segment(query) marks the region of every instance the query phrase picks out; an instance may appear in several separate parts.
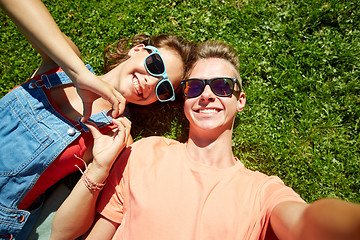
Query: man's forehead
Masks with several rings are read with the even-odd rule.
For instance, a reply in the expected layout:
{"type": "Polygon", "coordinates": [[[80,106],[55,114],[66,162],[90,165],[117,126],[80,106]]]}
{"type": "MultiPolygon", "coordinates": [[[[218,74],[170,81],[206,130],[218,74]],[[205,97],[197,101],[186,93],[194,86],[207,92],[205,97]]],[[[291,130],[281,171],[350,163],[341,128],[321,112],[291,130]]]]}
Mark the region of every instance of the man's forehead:
{"type": "Polygon", "coordinates": [[[235,74],[234,68],[231,63],[223,59],[217,58],[209,58],[207,59],[202,59],[196,62],[191,72],[189,77],[192,78],[198,78],[207,79],[220,76],[225,77],[225,76],[230,77],[236,77],[236,72],[235,74]]]}

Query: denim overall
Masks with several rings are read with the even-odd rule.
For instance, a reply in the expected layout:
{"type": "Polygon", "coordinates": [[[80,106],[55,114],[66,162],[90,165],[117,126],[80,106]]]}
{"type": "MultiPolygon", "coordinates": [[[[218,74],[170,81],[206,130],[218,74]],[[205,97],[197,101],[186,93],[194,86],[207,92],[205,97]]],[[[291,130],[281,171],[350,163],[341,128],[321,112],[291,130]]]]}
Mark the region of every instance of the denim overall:
{"type": "MultiPolygon", "coordinates": [[[[85,125],[80,122],[74,125],[58,113],[54,109],[50,104],[42,88],[49,88],[71,83],[69,78],[63,71],[49,75],[42,75],[40,81],[33,80],[25,83],[12,90],[0,100],[0,119],[1,123],[0,134],[0,239],[14,239],[23,227],[30,216],[30,212],[17,209],[18,205],[33,186],[39,177],[44,171],[70,143],[80,136],[81,131],[88,131],[85,125]]],[[[109,124],[111,120],[104,111],[97,114],[92,115],[90,119],[99,127],[109,124]]],[[[86,66],[92,71],[92,67],[86,66]]]]}

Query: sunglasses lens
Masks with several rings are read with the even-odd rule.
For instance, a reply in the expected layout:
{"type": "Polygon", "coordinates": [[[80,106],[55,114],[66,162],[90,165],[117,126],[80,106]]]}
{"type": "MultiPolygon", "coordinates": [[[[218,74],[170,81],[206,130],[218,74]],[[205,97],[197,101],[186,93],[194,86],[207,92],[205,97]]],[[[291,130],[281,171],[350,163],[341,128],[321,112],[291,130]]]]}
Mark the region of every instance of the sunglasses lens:
{"type": "Polygon", "coordinates": [[[145,62],[148,70],[150,74],[157,75],[164,73],[165,69],[165,67],[161,57],[159,56],[161,55],[154,53],[156,54],[151,54],[146,58],[145,62]]]}
{"type": "Polygon", "coordinates": [[[200,80],[189,80],[188,82],[187,80],[183,86],[184,95],[187,97],[191,98],[199,96],[202,92],[204,88],[204,83],[200,80]]]}
{"type": "Polygon", "coordinates": [[[173,89],[172,91],[172,86],[169,81],[163,81],[157,86],[156,91],[156,93],[159,100],[167,100],[172,98],[174,94],[173,89]]]}
{"type": "Polygon", "coordinates": [[[219,96],[228,96],[232,94],[234,86],[234,82],[230,79],[224,78],[217,78],[219,79],[214,79],[211,84],[212,89],[215,94],[219,96]]]}

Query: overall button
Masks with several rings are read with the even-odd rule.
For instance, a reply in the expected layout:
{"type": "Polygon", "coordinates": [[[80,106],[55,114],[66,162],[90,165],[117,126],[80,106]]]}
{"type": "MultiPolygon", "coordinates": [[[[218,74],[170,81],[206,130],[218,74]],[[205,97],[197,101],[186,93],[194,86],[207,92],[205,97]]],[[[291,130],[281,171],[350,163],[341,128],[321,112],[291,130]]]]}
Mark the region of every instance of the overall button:
{"type": "Polygon", "coordinates": [[[21,224],[25,219],[25,217],[24,216],[20,216],[18,219],[18,220],[21,224]]]}
{"type": "Polygon", "coordinates": [[[21,223],[25,220],[25,216],[21,215],[22,216],[16,216],[15,219],[20,223],[21,223]]]}
{"type": "Polygon", "coordinates": [[[31,82],[29,85],[29,89],[33,89],[37,87],[37,86],[36,82],[31,82]]]}
{"type": "Polygon", "coordinates": [[[67,130],[67,134],[70,136],[74,136],[76,134],[76,130],[74,128],[70,128],[67,130]]]}
{"type": "Polygon", "coordinates": [[[20,223],[21,223],[25,220],[25,216],[21,215],[17,215],[19,216],[10,217],[15,219],[20,223]]]}

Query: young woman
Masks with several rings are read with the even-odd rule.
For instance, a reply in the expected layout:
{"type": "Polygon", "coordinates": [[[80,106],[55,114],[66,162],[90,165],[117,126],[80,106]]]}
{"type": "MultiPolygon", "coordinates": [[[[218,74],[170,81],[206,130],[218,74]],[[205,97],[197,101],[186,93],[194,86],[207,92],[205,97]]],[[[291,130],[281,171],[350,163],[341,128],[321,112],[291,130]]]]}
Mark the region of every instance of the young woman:
{"type": "Polygon", "coordinates": [[[128,125],[113,136],[102,135],[94,126],[90,126],[96,140],[94,147],[94,164],[89,169],[56,214],[53,224],[52,239],[72,239],[82,234],[91,226],[86,239],[223,239],[240,239],[244,240],[263,239],[297,239],[301,240],[324,239],[360,239],[360,205],[333,199],[322,199],[310,204],[305,203],[291,188],[286,186],[279,178],[248,169],[232,153],[232,133],[236,113],[243,109],[246,101],[245,94],[242,90],[238,70],[238,61],[231,47],[219,42],[210,42],[201,43],[198,48],[198,59],[190,71],[189,78],[181,82],[185,98],[184,103],[184,112],[189,122],[189,136],[187,142],[183,143],[162,137],[151,137],[142,139],[123,150],[108,176],[109,170],[118,149],[124,149],[128,125]],[[99,201],[96,199],[106,178],[106,184],[99,201]],[[93,224],[96,203],[98,212],[93,224]],[[109,146],[105,152],[101,146],[109,146]]]}
{"type": "MultiPolygon", "coordinates": [[[[44,5],[39,0],[22,1],[14,0],[2,0],[1,5],[14,21],[41,55],[43,61],[30,80],[14,89],[0,100],[0,113],[1,119],[0,136],[1,140],[0,153],[0,218],[5,220],[0,225],[0,237],[17,236],[20,230],[31,229],[30,224],[35,221],[28,218],[35,215],[42,203],[42,194],[55,183],[77,169],[76,165],[83,166],[81,158],[88,162],[92,159],[92,146],[93,138],[83,122],[88,118],[100,128],[102,133],[117,130],[116,120],[108,116],[110,111],[114,117],[123,112],[126,101],[144,106],[158,100],[164,102],[173,100],[191,53],[192,45],[172,35],[162,35],[150,38],[140,34],[133,38],[129,49],[125,49],[122,44],[117,44],[116,52],[106,51],[109,71],[100,77],[94,75],[90,66],[86,66],[82,63],[78,49],[70,40],[60,32],[44,5]],[[91,90],[96,90],[103,98],[93,94],[91,90]]],[[[24,240],[26,234],[19,237],[24,240]]]]}

